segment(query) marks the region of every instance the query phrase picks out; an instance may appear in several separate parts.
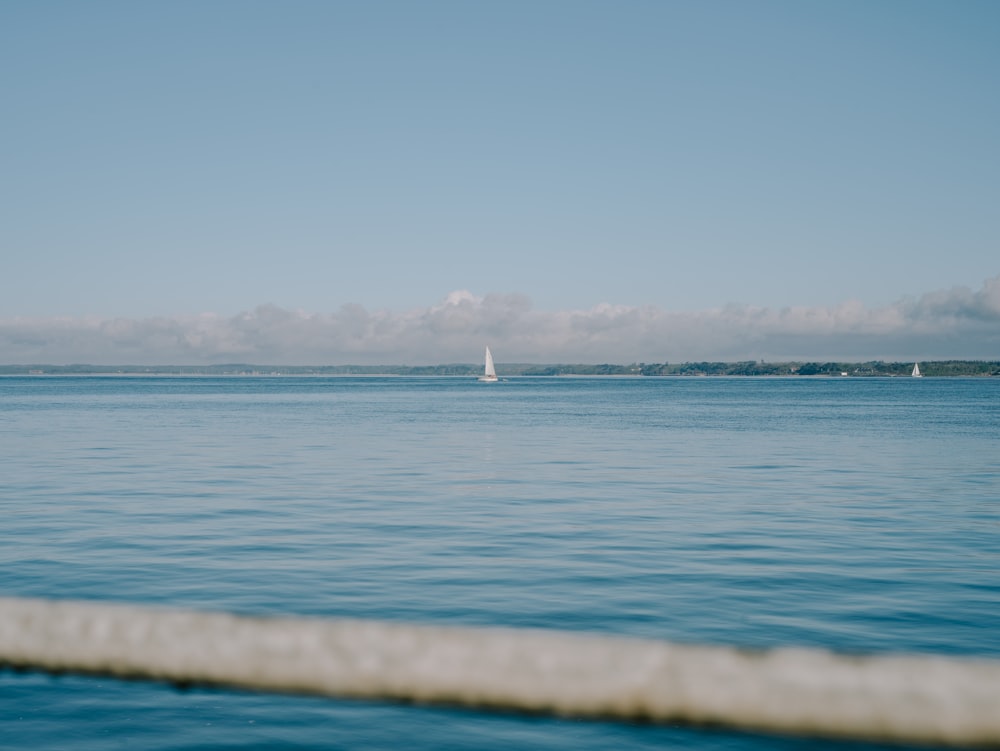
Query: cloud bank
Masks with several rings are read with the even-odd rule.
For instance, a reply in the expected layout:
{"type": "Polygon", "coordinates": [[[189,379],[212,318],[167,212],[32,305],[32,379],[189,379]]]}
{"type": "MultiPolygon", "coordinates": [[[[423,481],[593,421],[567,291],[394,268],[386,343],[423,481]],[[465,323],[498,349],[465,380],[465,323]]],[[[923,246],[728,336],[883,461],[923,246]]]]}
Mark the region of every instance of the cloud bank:
{"type": "Polygon", "coordinates": [[[833,307],[768,308],[736,305],[690,313],[673,312],[650,306],[598,305],[588,310],[538,312],[524,295],[490,294],[481,297],[456,290],[436,305],[404,312],[370,311],[357,304],[345,304],[334,313],[310,313],[266,305],[229,317],[214,314],[136,319],[113,318],[17,318],[0,320],[0,361],[4,364],[137,364],[148,365],[228,363],[336,365],[341,364],[431,364],[478,361],[483,345],[491,344],[498,361],[544,363],[604,363],[763,360],[863,360],[1000,359],[1000,278],[989,278],[977,292],[961,286],[871,309],[851,300],[833,307]]]}

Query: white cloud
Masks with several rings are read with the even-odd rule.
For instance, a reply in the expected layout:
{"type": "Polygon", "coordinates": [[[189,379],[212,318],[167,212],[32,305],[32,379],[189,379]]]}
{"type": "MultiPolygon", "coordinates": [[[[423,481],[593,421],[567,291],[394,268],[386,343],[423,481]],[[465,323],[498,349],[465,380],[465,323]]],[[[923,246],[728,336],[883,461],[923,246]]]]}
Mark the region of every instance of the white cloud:
{"type": "Polygon", "coordinates": [[[1000,359],[1000,276],[988,279],[977,292],[961,287],[932,292],[882,308],[869,309],[854,300],[832,307],[793,307],[777,309],[735,305],[692,313],[672,312],[658,308],[602,304],[587,310],[547,312],[534,310],[525,296],[492,294],[480,297],[465,290],[453,292],[436,305],[404,312],[370,311],[357,304],[343,305],[334,313],[309,313],[265,305],[229,318],[213,314],[142,319],[60,318],[19,318],[0,320],[0,363],[180,364],[239,362],[266,364],[426,364],[477,361],[484,343],[492,346],[499,360],[515,362],[673,362],[699,360],[821,360],[1000,359]]]}

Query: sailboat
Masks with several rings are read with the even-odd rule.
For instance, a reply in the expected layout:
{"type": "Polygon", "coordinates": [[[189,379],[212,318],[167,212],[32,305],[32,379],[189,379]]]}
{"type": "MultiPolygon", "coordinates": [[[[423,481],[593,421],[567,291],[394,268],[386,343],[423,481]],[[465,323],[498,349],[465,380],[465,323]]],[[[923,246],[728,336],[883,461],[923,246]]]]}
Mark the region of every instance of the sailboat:
{"type": "Polygon", "coordinates": [[[477,380],[482,382],[497,382],[498,380],[495,370],[494,361],[489,346],[487,346],[485,352],[485,364],[484,375],[477,380]]]}
{"type": "Polygon", "coordinates": [[[911,372],[911,376],[917,378],[922,377],[919,367],[918,363],[915,363],[911,372]]]}

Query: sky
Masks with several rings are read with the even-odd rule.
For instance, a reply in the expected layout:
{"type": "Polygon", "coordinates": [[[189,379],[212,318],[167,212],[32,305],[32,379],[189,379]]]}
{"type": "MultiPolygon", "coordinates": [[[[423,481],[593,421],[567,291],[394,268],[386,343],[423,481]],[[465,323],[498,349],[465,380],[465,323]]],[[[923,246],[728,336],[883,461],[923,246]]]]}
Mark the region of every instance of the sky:
{"type": "Polygon", "coordinates": [[[1000,4],[991,0],[753,0],[543,0],[491,2],[180,0],[174,2],[7,0],[0,10],[0,363],[191,364],[222,362],[293,364],[420,364],[476,361],[489,343],[498,362],[663,362],[758,359],[861,360],[1000,359],[1000,4]]]}

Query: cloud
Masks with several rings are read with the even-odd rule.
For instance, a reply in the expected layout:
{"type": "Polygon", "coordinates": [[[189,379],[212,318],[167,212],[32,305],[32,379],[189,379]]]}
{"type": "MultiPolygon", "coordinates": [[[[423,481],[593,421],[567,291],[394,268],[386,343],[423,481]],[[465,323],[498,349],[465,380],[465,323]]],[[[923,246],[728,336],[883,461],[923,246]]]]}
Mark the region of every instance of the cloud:
{"type": "Polygon", "coordinates": [[[231,362],[269,364],[428,364],[477,361],[484,344],[490,344],[500,361],[549,363],[670,362],[705,360],[824,360],[997,359],[1000,355],[1000,278],[989,278],[978,291],[957,287],[902,300],[887,307],[869,309],[854,300],[831,307],[766,308],[736,305],[690,313],[673,312],[654,307],[601,304],[587,310],[546,312],[533,309],[530,299],[517,294],[480,296],[457,290],[435,305],[403,312],[370,311],[358,304],[345,304],[333,313],[311,313],[266,305],[229,317],[214,314],[138,319],[114,318],[17,318],[0,320],[0,361],[7,364],[197,364],[231,362]]]}

